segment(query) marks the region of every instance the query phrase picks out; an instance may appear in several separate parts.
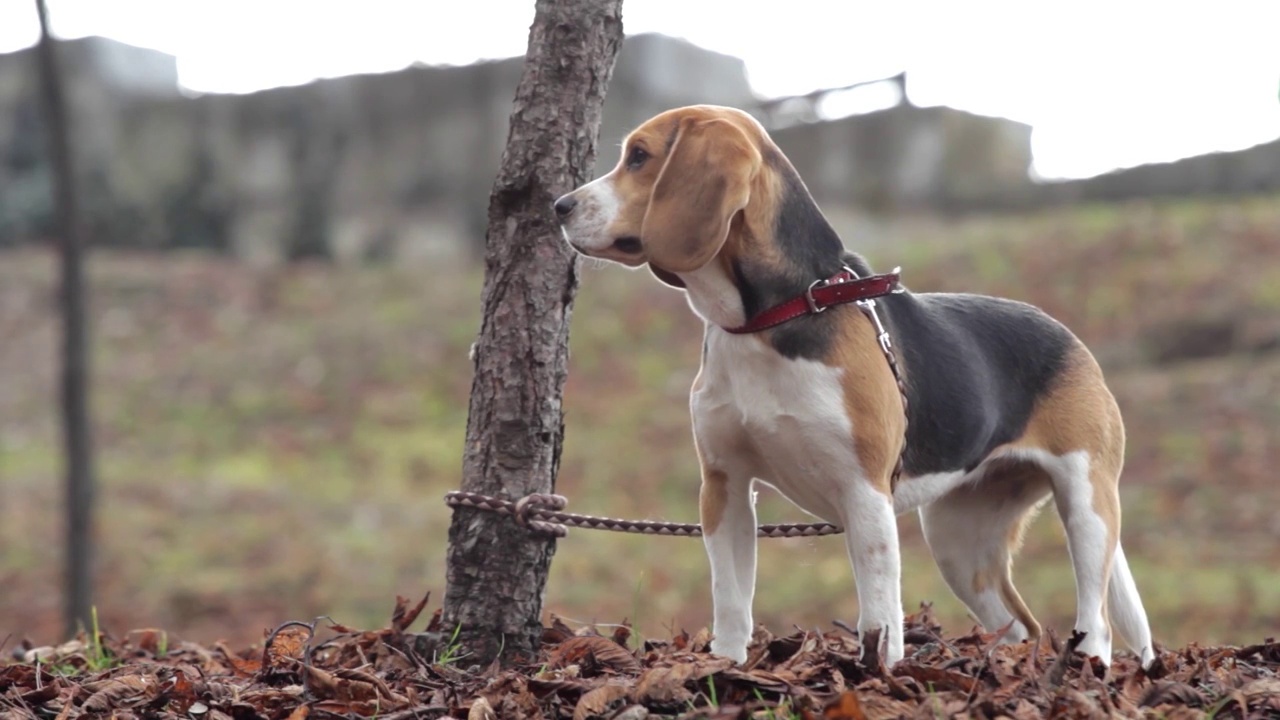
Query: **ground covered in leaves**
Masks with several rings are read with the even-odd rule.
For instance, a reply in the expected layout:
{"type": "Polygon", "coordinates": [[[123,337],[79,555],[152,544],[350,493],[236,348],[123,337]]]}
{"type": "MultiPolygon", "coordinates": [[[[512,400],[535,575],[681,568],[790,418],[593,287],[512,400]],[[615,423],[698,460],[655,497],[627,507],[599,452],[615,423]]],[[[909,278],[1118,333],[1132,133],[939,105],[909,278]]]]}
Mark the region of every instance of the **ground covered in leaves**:
{"type": "Polygon", "coordinates": [[[247,651],[170,642],[161,630],[139,630],[118,638],[102,632],[55,647],[18,646],[0,668],[0,718],[203,718],[223,720],[375,717],[380,718],[606,718],[637,720],[651,716],[699,718],[820,718],[840,720],[910,717],[1034,718],[1163,717],[1280,718],[1280,644],[1273,639],[1245,647],[1191,647],[1163,652],[1150,671],[1143,671],[1132,656],[1119,654],[1110,668],[1071,651],[1080,638],[1045,637],[1039,645],[998,646],[992,632],[945,638],[927,605],[906,620],[907,659],[887,669],[874,652],[864,654],[857,633],[839,624],[830,631],[800,629],[781,637],[759,628],[743,665],[708,653],[709,632],[679,633],[669,640],[634,642],[628,624],[574,630],[553,616],[539,658],[509,667],[472,665],[453,643],[436,610],[422,633],[409,631],[426,608],[427,598],[413,606],[401,597],[386,629],[357,631],[326,620],[287,623],[265,632],[263,641],[247,651]]]}

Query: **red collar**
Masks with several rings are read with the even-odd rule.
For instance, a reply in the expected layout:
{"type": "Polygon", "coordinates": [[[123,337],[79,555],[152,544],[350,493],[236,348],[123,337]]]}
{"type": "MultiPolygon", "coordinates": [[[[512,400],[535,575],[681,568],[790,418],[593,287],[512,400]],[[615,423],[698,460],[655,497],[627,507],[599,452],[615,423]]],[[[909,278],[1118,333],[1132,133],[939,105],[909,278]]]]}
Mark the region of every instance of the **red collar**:
{"type": "Polygon", "coordinates": [[[814,281],[803,294],[763,311],[746,323],[735,328],[724,328],[726,332],[737,334],[754,333],[789,321],[807,314],[818,314],[835,305],[866,300],[904,291],[900,284],[900,268],[895,268],[894,272],[861,278],[846,265],[842,271],[828,278],[814,281]]]}

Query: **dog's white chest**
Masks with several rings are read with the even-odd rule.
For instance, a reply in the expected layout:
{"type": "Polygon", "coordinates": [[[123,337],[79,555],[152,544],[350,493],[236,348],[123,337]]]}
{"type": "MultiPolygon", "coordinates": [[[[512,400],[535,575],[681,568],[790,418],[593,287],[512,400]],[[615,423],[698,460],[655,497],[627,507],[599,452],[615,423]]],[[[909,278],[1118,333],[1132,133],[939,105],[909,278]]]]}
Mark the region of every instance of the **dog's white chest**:
{"type": "Polygon", "coordinates": [[[854,445],[852,424],[847,412],[840,380],[843,370],[810,360],[784,358],[753,337],[736,336],[714,330],[710,331],[699,388],[692,395],[691,406],[700,447],[706,459],[732,476],[753,477],[768,483],[806,511],[832,522],[843,522],[839,512],[847,484],[861,473],[854,445]]]}

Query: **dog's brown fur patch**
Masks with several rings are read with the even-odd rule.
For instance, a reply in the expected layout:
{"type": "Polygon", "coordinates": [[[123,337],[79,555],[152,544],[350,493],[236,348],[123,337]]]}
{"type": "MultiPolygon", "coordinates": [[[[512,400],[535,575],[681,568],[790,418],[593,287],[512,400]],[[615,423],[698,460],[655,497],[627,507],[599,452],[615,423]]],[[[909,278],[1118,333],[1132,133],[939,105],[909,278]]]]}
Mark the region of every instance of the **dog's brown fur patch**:
{"type": "Polygon", "coordinates": [[[905,441],[906,420],[901,396],[891,370],[876,339],[875,327],[856,306],[848,305],[828,311],[844,314],[839,320],[837,338],[828,357],[824,359],[826,364],[843,369],[841,379],[845,408],[854,430],[853,444],[863,472],[874,487],[887,495],[891,495],[891,475],[905,441]]]}
{"type": "Polygon", "coordinates": [[[1125,432],[1118,405],[1105,383],[1101,369],[1091,354],[1081,344],[1071,355],[1055,386],[1039,401],[1021,438],[1010,445],[1017,447],[1039,448],[1059,456],[1075,451],[1085,451],[1089,456],[1089,479],[1093,487],[1092,500],[1093,508],[1108,527],[1108,542],[1112,547],[1118,541],[1121,521],[1118,493],[1118,481],[1123,464],[1125,445],[1125,432]]]}
{"type": "Polygon", "coordinates": [[[704,469],[699,501],[700,519],[704,535],[711,535],[715,533],[723,518],[724,510],[728,500],[728,479],[725,473],[714,469],[704,469]]]}

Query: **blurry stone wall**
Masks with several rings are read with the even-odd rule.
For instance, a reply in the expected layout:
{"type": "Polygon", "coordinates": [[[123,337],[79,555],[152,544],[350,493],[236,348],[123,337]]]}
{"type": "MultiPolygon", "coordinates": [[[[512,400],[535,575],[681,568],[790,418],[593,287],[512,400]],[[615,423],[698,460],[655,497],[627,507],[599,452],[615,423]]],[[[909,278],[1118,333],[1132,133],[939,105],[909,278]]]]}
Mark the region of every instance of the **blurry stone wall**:
{"type": "Polygon", "coordinates": [[[1238,151],[1210,153],[1165,163],[1155,163],[1118,170],[1087,179],[1059,182],[1044,186],[1035,198],[1044,203],[1111,202],[1150,197],[1209,196],[1239,196],[1280,192],[1280,139],[1238,151]]]}
{"type": "MultiPolygon", "coordinates": [[[[131,247],[211,247],[262,260],[321,254],[352,258],[383,254],[426,256],[475,252],[483,242],[489,191],[505,144],[511,103],[521,71],[521,58],[456,67],[417,66],[396,72],[347,77],[241,95],[184,96],[179,91],[172,57],[97,38],[60,43],[68,78],[79,171],[95,243],[131,247]],[[103,60],[111,53],[136,56],[137,73],[121,72],[121,63],[103,60]]],[[[616,163],[619,142],[634,125],[668,107],[701,102],[746,106],[754,102],[742,61],[658,34],[627,38],[615,70],[601,130],[600,168],[616,163]]],[[[0,246],[42,237],[50,228],[49,180],[35,90],[34,58],[30,50],[0,56],[0,246]]]]}
{"type": "Polygon", "coordinates": [[[1031,188],[1028,172],[1031,165],[1030,126],[1005,119],[980,116],[945,107],[919,107],[902,103],[892,108],[831,121],[795,125],[771,132],[772,136],[803,177],[812,194],[824,206],[851,205],[877,213],[932,212],[985,207],[1010,197],[1024,198],[1031,188]]]}
{"type": "MultiPolygon", "coordinates": [[[[186,96],[179,91],[173,57],[97,37],[60,43],[67,78],[80,179],[94,243],[145,248],[209,247],[263,262],[314,255],[345,258],[476,256],[482,247],[489,191],[505,144],[509,112],[521,67],[520,57],[459,67],[415,66],[396,72],[338,78],[244,95],[186,96]]],[[[1243,192],[1280,188],[1280,146],[1141,168],[1086,181],[1042,186],[1030,182],[1030,128],[1024,124],[938,107],[902,106],[838,120],[776,127],[773,135],[841,230],[841,219],[867,212],[882,215],[1022,207],[1047,202],[1118,199],[1155,193],[1243,192]]],[[[625,40],[605,106],[598,165],[600,171],[616,163],[619,143],[631,128],[659,111],[696,102],[732,105],[771,118],[749,86],[743,61],[660,35],[638,35],[625,40]]],[[[44,238],[52,228],[49,174],[36,95],[34,54],[29,50],[0,56],[0,246],[44,238]]]]}

